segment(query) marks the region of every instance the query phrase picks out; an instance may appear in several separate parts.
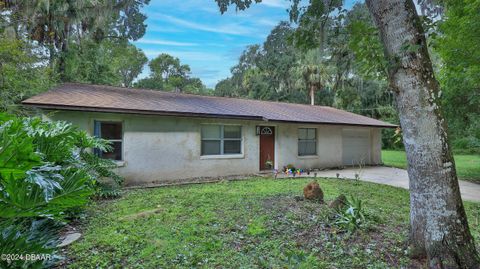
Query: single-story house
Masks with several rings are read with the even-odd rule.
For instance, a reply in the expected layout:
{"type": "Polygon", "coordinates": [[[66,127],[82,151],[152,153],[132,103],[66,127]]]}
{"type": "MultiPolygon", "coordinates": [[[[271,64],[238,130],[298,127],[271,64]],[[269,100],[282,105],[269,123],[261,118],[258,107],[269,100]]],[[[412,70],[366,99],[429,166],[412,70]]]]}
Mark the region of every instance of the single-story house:
{"type": "Polygon", "coordinates": [[[40,108],[45,118],[70,122],[89,133],[111,141],[114,148],[113,152],[98,152],[103,157],[118,161],[118,173],[125,177],[127,185],[180,182],[195,178],[250,174],[265,170],[280,169],[290,164],[298,168],[309,169],[359,165],[373,165],[381,163],[381,129],[397,127],[385,122],[330,107],[233,98],[194,95],[139,89],[72,83],[68,83],[23,101],[24,105],[40,108]]]}

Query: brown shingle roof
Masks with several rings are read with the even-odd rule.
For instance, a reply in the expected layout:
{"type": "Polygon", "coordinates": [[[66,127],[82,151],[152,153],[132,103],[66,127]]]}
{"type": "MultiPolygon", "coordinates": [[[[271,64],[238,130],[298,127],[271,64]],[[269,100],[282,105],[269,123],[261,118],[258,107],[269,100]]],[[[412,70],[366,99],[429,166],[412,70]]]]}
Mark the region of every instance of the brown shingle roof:
{"type": "Polygon", "coordinates": [[[192,95],[141,89],[137,89],[74,83],[65,83],[49,91],[30,98],[22,102],[23,104],[48,109],[89,111],[170,115],[230,118],[242,118],[246,119],[288,122],[334,124],[381,127],[397,127],[385,122],[326,106],[314,106],[299,104],[219,97],[192,95]]]}

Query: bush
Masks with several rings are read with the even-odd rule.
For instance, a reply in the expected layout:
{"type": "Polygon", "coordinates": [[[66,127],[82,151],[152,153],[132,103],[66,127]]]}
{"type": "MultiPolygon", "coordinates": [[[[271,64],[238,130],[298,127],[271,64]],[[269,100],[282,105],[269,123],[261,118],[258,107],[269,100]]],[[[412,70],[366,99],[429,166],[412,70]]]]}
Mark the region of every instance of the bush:
{"type": "Polygon", "coordinates": [[[382,130],[382,148],[384,149],[397,150],[403,150],[404,148],[403,142],[402,135],[401,131],[399,129],[387,128],[382,130]]]}
{"type": "Polygon", "coordinates": [[[452,141],[452,146],[454,153],[461,154],[480,154],[480,139],[477,138],[473,136],[469,136],[467,137],[457,138],[452,141]]]}
{"type": "MultiPolygon", "coordinates": [[[[1,253],[34,254],[49,254],[54,252],[58,236],[58,229],[52,229],[67,219],[69,212],[84,206],[95,192],[101,192],[100,177],[109,177],[119,184],[123,181],[110,170],[115,166],[112,162],[100,159],[86,149],[94,147],[103,150],[109,150],[109,145],[105,141],[89,136],[84,132],[76,129],[70,124],[63,122],[45,122],[38,118],[18,118],[5,114],[0,114],[0,227],[2,231],[0,238],[1,253]]],[[[52,260],[36,261],[25,261],[19,262],[3,261],[2,268],[33,267],[39,267],[46,266],[52,260]]]]}

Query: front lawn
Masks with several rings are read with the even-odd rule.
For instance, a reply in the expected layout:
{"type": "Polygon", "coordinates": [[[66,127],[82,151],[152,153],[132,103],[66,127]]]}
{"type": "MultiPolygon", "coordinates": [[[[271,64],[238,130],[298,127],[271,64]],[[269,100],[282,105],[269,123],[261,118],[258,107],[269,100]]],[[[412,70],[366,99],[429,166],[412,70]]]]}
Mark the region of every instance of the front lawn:
{"type": "MultiPolygon", "coordinates": [[[[458,175],[460,179],[472,181],[480,183],[480,155],[463,155],[455,154],[454,157],[456,165],[458,175]]],[[[406,168],[407,166],[406,155],[404,151],[382,150],[382,159],[385,165],[401,168],[406,168]]]]}
{"type": "MultiPolygon", "coordinates": [[[[341,232],[331,219],[333,213],[327,206],[307,201],[295,201],[294,196],[302,194],[303,187],[312,179],[287,179],[277,180],[260,178],[246,181],[226,182],[128,191],[121,199],[97,202],[88,208],[86,220],[79,226],[84,234],[82,239],[70,246],[67,252],[67,266],[71,268],[265,268],[395,268],[411,266],[406,249],[409,212],[409,199],[407,190],[388,186],[350,180],[322,179],[318,181],[323,189],[327,201],[332,200],[339,194],[354,195],[363,200],[372,221],[369,226],[351,235],[341,232]]],[[[480,235],[478,224],[480,204],[465,203],[473,233],[478,243],[480,235]]]]}

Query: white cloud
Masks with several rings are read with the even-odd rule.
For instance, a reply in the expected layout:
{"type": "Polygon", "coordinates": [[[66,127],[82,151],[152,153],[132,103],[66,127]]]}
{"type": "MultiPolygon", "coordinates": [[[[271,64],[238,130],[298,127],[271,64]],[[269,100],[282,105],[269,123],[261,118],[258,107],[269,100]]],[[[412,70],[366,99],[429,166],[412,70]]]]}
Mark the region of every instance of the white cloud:
{"type": "Polygon", "coordinates": [[[144,49],[143,51],[148,58],[153,58],[163,53],[166,53],[173,56],[178,57],[181,61],[183,63],[189,64],[190,62],[197,61],[209,63],[216,61],[219,62],[225,61],[225,57],[216,53],[202,52],[192,51],[170,50],[154,50],[144,49]]]}
{"type": "Polygon", "coordinates": [[[199,23],[177,18],[175,17],[158,13],[150,15],[150,19],[159,19],[173,24],[191,29],[209,32],[220,33],[234,35],[238,35],[249,36],[254,33],[254,29],[237,24],[233,24],[231,23],[223,25],[210,25],[199,23]]]}
{"type": "Polygon", "coordinates": [[[157,32],[162,33],[160,32],[167,33],[177,33],[182,32],[182,30],[175,27],[170,27],[162,25],[150,24],[150,22],[147,26],[147,33],[153,32],[157,32]]]}
{"type": "Polygon", "coordinates": [[[134,43],[147,44],[157,45],[176,46],[184,47],[187,46],[198,46],[198,44],[197,43],[181,42],[173,41],[158,39],[141,39],[137,41],[134,43]]]}
{"type": "Polygon", "coordinates": [[[272,27],[277,25],[280,22],[272,19],[259,19],[258,22],[259,24],[267,26],[272,26],[272,27]]]}

